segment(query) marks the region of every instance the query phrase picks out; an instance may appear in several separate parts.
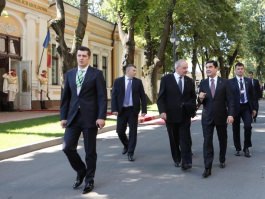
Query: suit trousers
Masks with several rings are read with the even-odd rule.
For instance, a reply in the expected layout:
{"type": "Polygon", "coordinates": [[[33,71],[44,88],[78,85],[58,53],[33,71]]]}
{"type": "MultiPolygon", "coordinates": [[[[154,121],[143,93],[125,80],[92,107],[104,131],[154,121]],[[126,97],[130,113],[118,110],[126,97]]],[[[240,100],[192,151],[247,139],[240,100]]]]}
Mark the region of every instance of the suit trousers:
{"type": "Polygon", "coordinates": [[[79,112],[70,126],[66,128],[64,136],[63,150],[67,157],[73,169],[80,175],[84,175],[86,176],[85,181],[87,183],[93,181],[94,179],[96,168],[97,155],[96,150],[96,144],[97,128],[86,128],[79,112]],[[77,152],[77,147],[79,138],[81,134],[82,131],[83,135],[83,139],[85,152],[85,158],[86,166],[77,152]]]}
{"type": "Polygon", "coordinates": [[[214,157],[213,137],[214,131],[214,127],[216,127],[218,139],[219,141],[219,146],[220,150],[219,155],[219,159],[220,163],[224,163],[226,159],[225,159],[227,147],[227,124],[221,125],[215,125],[215,123],[213,121],[212,123],[207,125],[203,124],[202,126],[203,130],[204,141],[203,146],[203,151],[205,168],[207,169],[211,169],[212,168],[212,164],[214,157]]]}
{"type": "Polygon", "coordinates": [[[116,130],[119,137],[119,138],[124,146],[124,147],[128,148],[128,154],[134,154],[135,149],[137,141],[137,136],[138,118],[138,114],[134,112],[133,107],[124,107],[121,112],[121,113],[118,114],[117,119],[117,128],[116,130]],[[126,134],[127,124],[129,125],[129,140],[126,134]]]}
{"type": "Polygon", "coordinates": [[[168,123],[167,121],[166,125],[168,133],[171,151],[171,154],[174,162],[180,162],[182,159],[182,164],[192,164],[192,159],[191,144],[190,125],[190,121],[185,121],[187,122],[177,123],[168,123]]]}
{"type": "Polygon", "coordinates": [[[241,145],[240,132],[240,119],[242,118],[244,125],[244,148],[252,147],[251,138],[252,130],[251,132],[252,126],[251,127],[252,119],[252,114],[249,106],[247,102],[246,104],[241,104],[240,107],[240,111],[238,115],[236,116],[235,116],[233,124],[233,135],[234,145],[237,151],[243,150],[242,149],[241,145]]]}

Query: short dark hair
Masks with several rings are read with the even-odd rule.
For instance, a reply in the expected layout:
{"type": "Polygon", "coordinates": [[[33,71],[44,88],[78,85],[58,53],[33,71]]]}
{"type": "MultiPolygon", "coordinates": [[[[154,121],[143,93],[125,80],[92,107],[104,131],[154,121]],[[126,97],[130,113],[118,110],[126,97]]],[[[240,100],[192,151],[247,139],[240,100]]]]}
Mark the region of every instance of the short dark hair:
{"type": "Polygon", "coordinates": [[[77,50],[83,51],[87,51],[88,56],[90,57],[91,56],[91,52],[89,48],[84,46],[80,46],[80,48],[79,46],[77,50]]]}
{"type": "Polygon", "coordinates": [[[125,66],[123,66],[123,71],[126,72],[126,69],[130,67],[132,67],[136,68],[137,67],[133,64],[128,64],[125,66]]]}
{"type": "Polygon", "coordinates": [[[244,66],[244,64],[240,62],[238,62],[235,64],[235,68],[239,66],[245,67],[244,66]]]}
{"type": "Polygon", "coordinates": [[[212,63],[216,69],[218,67],[218,65],[217,61],[211,60],[210,60],[206,62],[207,63],[205,64],[212,63]]]}
{"type": "Polygon", "coordinates": [[[253,75],[253,72],[251,71],[249,71],[249,74],[253,75]]]}

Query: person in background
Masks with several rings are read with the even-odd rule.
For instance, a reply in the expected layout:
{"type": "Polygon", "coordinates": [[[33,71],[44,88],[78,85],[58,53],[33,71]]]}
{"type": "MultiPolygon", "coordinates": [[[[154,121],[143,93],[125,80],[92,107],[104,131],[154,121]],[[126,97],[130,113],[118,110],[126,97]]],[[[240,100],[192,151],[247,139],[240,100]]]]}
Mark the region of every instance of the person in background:
{"type": "Polygon", "coordinates": [[[259,105],[259,100],[262,98],[263,90],[260,84],[258,79],[254,79],[253,77],[253,73],[251,70],[248,74],[248,76],[251,80],[253,88],[253,93],[254,101],[256,104],[256,114],[253,118],[253,120],[256,124],[256,119],[258,115],[259,105]]]}
{"type": "Polygon", "coordinates": [[[8,94],[7,110],[12,112],[13,110],[14,112],[14,103],[16,96],[18,92],[18,78],[14,69],[12,69],[7,73],[3,74],[4,81],[3,86],[3,92],[8,94]]]}
{"type": "Polygon", "coordinates": [[[243,63],[238,62],[235,66],[235,71],[236,77],[229,80],[230,84],[230,88],[232,89],[235,105],[235,116],[233,126],[233,136],[234,144],[236,151],[235,155],[240,157],[240,152],[242,149],[241,145],[240,132],[240,120],[243,119],[244,129],[244,141],[243,150],[245,157],[251,157],[249,149],[252,145],[251,139],[252,129],[251,122],[252,124],[252,117],[256,116],[257,105],[256,98],[255,100],[251,79],[244,77],[245,68],[243,63]]]}
{"type": "Polygon", "coordinates": [[[143,85],[141,80],[135,77],[136,75],[136,66],[132,65],[133,64],[129,64],[124,68],[125,75],[116,79],[113,86],[112,91],[111,106],[111,110],[114,115],[117,115],[117,126],[116,130],[120,140],[123,145],[123,149],[122,154],[126,154],[127,152],[128,157],[128,161],[133,161],[135,160],[134,156],[134,152],[136,147],[137,139],[138,115],[140,111],[141,106],[141,116],[144,117],[147,112],[147,106],[146,97],[143,85]],[[129,139],[126,135],[127,123],[129,126],[129,139]]]}
{"type": "Polygon", "coordinates": [[[42,72],[38,77],[40,84],[40,103],[41,109],[47,109],[45,103],[46,98],[48,90],[48,81],[47,72],[46,70],[42,70],[42,72]]]}

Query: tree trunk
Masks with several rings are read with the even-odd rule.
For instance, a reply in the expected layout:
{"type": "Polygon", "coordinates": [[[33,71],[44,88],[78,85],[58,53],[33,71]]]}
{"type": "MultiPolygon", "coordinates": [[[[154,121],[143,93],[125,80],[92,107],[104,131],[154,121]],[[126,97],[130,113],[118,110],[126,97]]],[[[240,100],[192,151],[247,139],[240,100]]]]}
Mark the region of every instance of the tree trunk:
{"type": "Polygon", "coordinates": [[[192,51],[192,77],[195,82],[196,78],[196,67],[198,58],[197,57],[197,49],[195,46],[192,51]]]}
{"type": "MultiPolygon", "coordinates": [[[[157,52],[156,56],[154,56],[153,61],[154,62],[150,61],[150,53],[155,51],[152,44],[150,43],[152,42],[151,35],[147,36],[146,40],[148,48],[147,46],[145,49],[146,64],[142,67],[144,76],[143,79],[145,86],[146,89],[145,91],[151,103],[155,103],[157,99],[157,81],[158,73],[161,69],[164,63],[165,57],[165,53],[170,31],[170,26],[171,28],[173,23],[172,21],[172,17],[174,9],[176,2],[176,0],[172,0],[171,4],[169,5],[167,13],[165,17],[164,26],[163,31],[160,38],[161,38],[160,44],[158,49],[157,52]],[[152,49],[154,50],[150,50],[150,48],[152,49]],[[146,88],[148,86],[150,88],[146,88]]],[[[146,31],[150,33],[150,26],[146,25],[146,31]]],[[[147,19],[147,23],[148,25],[148,21],[147,19]]]]}
{"type": "Polygon", "coordinates": [[[6,4],[6,0],[1,0],[0,3],[0,17],[2,13],[2,12],[4,9],[6,4]]]}
{"type": "Polygon", "coordinates": [[[61,70],[63,74],[68,70],[76,66],[76,51],[79,46],[81,46],[84,36],[87,23],[87,19],[88,13],[87,11],[88,7],[88,0],[80,0],[80,11],[78,23],[75,33],[71,49],[66,45],[64,37],[65,27],[65,14],[64,9],[63,0],[56,0],[56,6],[57,14],[56,18],[50,21],[50,25],[56,33],[56,37],[57,49],[61,63],[60,67],[63,69],[61,70]]]}
{"type": "Polygon", "coordinates": [[[124,52],[122,63],[122,66],[123,70],[128,64],[134,64],[135,43],[134,36],[134,32],[135,28],[134,28],[136,20],[136,16],[132,16],[129,21],[128,28],[128,33],[124,33],[126,32],[122,29],[122,19],[123,19],[122,15],[122,11],[119,11],[117,17],[118,17],[117,24],[118,24],[119,36],[121,40],[123,46],[124,52]]]}

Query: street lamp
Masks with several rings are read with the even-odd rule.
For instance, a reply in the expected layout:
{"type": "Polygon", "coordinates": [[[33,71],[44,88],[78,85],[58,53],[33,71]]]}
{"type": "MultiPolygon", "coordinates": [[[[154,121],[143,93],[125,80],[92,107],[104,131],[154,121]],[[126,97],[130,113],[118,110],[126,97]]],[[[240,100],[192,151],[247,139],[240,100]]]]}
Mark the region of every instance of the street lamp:
{"type": "Polygon", "coordinates": [[[179,40],[176,34],[176,26],[177,25],[173,24],[173,29],[172,33],[170,37],[170,41],[173,45],[173,73],[175,69],[175,63],[177,59],[176,54],[176,48],[179,43],[179,40]]]}

